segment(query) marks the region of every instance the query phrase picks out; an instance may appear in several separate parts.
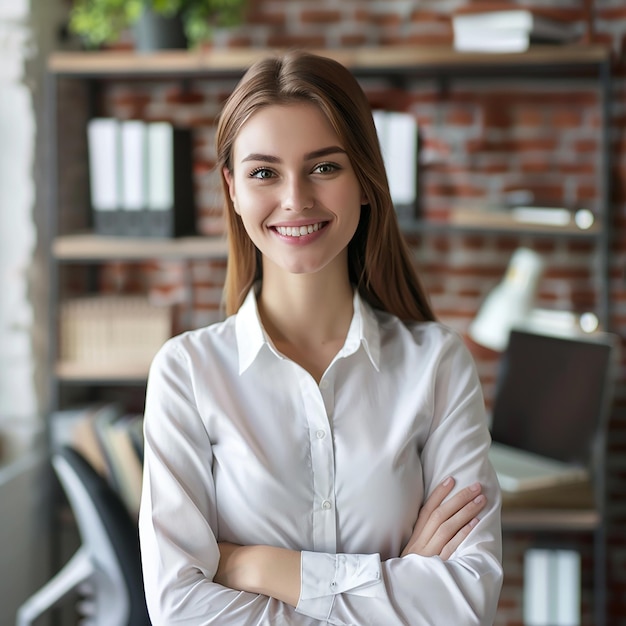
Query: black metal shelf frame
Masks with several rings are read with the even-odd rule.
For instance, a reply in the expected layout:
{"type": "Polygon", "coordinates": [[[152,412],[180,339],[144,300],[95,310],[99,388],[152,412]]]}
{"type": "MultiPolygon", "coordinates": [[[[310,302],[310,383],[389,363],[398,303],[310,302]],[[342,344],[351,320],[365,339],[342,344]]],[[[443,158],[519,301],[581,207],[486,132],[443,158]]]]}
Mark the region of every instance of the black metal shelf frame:
{"type": "MultiPolygon", "coordinates": [[[[453,62],[417,62],[413,64],[359,66],[351,68],[359,80],[384,79],[400,87],[416,81],[433,80],[442,94],[447,91],[451,82],[458,79],[486,79],[493,80],[522,77],[539,80],[572,79],[597,80],[600,116],[599,182],[600,190],[599,218],[601,227],[598,233],[569,233],[541,232],[536,229],[488,229],[477,226],[462,226],[416,220],[400,223],[405,233],[413,235],[446,234],[477,234],[546,237],[566,237],[587,239],[596,243],[598,283],[598,316],[604,328],[610,329],[609,282],[611,171],[610,131],[611,103],[611,58],[608,50],[606,54],[572,56],[571,60],[557,54],[553,62],[541,63],[536,60],[511,57],[503,60],[503,55],[486,55],[477,60],[474,54],[466,64],[459,55],[453,62]]],[[[90,86],[92,95],[90,106],[94,106],[96,89],[106,82],[129,80],[153,81],[174,80],[186,85],[196,80],[222,80],[235,81],[241,77],[245,68],[235,66],[220,68],[202,67],[164,68],[144,67],[139,64],[125,69],[108,69],[96,64],[88,68],[61,65],[48,72],[46,90],[47,183],[46,188],[47,218],[44,235],[48,243],[48,254],[50,291],[49,338],[57,338],[58,327],[59,266],[68,262],[54,257],[52,247],[58,234],[59,190],[58,81],[71,79],[83,82],[90,86]]],[[[594,625],[606,626],[606,583],[607,549],[605,486],[606,461],[604,449],[598,459],[594,478],[598,521],[587,529],[594,536],[594,625]]],[[[112,381],[83,380],[61,381],[55,376],[56,348],[53,341],[49,350],[48,367],[50,374],[49,397],[49,413],[58,407],[60,385],[109,385],[112,381]]],[[[542,531],[541,524],[522,523],[519,529],[542,531]]],[[[118,382],[131,385],[143,384],[139,380],[118,382]]],[[[516,530],[516,524],[511,524],[508,530],[516,530]]],[[[568,528],[562,528],[563,533],[567,535],[568,528]]]]}

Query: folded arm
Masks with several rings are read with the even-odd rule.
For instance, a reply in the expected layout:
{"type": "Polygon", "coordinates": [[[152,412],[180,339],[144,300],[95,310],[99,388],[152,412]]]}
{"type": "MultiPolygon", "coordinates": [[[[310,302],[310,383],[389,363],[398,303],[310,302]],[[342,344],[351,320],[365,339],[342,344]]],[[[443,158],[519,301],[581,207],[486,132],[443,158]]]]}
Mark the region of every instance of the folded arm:
{"type": "MultiPolygon", "coordinates": [[[[226,587],[269,596],[294,607],[298,607],[302,583],[302,552],[269,546],[241,546],[223,541],[220,545],[220,563],[214,580],[226,587]]],[[[455,485],[454,479],[450,476],[434,490],[421,509],[411,537],[400,557],[411,555],[426,557],[438,556],[445,561],[451,556],[478,523],[478,515],[487,502],[479,484],[475,483],[447,499],[455,485]]]]}

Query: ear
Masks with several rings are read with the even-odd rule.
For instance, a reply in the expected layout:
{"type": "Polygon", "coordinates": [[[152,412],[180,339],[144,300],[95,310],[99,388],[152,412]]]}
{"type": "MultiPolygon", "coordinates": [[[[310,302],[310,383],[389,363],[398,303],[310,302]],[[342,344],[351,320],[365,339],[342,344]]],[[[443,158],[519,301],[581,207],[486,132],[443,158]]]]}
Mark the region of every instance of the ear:
{"type": "Polygon", "coordinates": [[[369,203],[369,201],[364,191],[361,195],[361,200],[360,202],[362,206],[368,205],[369,203]]]}
{"type": "Polygon", "coordinates": [[[223,175],[229,190],[229,195],[236,212],[239,213],[236,206],[235,195],[235,191],[234,178],[230,170],[225,166],[224,166],[222,170],[223,175]]]}

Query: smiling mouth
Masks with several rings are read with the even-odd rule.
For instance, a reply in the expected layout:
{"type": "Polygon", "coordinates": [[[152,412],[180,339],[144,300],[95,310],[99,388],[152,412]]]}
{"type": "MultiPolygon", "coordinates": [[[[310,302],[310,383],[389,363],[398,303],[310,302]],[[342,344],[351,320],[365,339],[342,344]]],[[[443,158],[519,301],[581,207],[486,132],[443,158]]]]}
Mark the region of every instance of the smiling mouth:
{"type": "Polygon", "coordinates": [[[319,230],[326,226],[327,222],[319,222],[313,224],[298,226],[276,226],[275,229],[280,235],[292,237],[298,237],[310,234],[319,230]]]}

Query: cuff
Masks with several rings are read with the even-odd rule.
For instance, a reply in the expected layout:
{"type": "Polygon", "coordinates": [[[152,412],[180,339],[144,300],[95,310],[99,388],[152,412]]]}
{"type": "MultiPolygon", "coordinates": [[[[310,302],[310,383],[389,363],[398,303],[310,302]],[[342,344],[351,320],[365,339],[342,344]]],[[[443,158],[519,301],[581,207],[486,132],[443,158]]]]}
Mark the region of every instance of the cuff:
{"type": "Polygon", "coordinates": [[[384,597],[384,584],[382,578],[380,557],[378,554],[364,555],[340,554],[336,555],[303,551],[301,561],[301,594],[296,611],[319,620],[328,620],[336,594],[347,593],[367,597],[384,597]]]}

